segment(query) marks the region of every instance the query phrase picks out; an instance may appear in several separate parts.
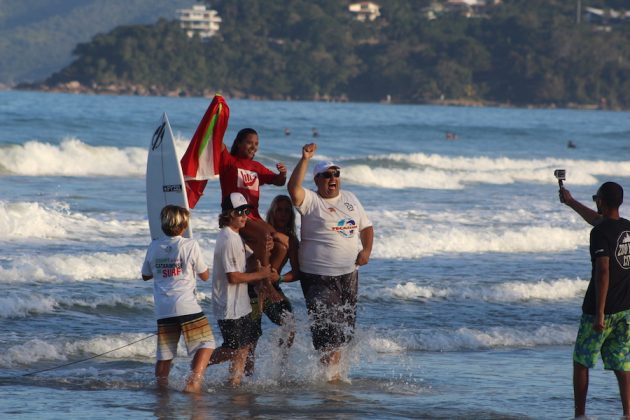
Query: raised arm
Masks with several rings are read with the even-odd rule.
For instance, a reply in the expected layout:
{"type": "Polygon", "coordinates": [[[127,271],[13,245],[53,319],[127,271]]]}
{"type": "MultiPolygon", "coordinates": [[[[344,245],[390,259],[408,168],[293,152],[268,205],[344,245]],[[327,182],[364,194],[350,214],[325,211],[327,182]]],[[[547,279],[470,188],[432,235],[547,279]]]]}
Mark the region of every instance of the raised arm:
{"type": "Polygon", "coordinates": [[[308,168],[309,160],[314,156],[317,146],[314,142],[303,146],[301,159],[298,162],[292,173],[287,186],[288,192],[294,205],[299,207],[303,202],[305,193],[302,185],[306,172],[308,168]]]}
{"type": "Polygon", "coordinates": [[[559,197],[561,202],[565,204],[571,208],[577,213],[588,223],[593,226],[597,224],[602,220],[602,216],[592,209],[584,205],[572,197],[571,193],[562,186],[559,191],[559,197]]]}

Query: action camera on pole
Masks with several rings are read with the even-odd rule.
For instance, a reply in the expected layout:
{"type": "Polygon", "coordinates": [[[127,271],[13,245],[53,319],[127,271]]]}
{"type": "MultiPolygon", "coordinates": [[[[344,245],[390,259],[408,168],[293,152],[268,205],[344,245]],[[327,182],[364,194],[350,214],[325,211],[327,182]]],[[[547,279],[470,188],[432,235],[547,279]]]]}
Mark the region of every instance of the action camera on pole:
{"type": "MultiPolygon", "coordinates": [[[[558,184],[561,190],[563,187],[563,181],[566,180],[566,170],[562,169],[557,169],[553,172],[555,177],[558,181],[558,184]]],[[[564,200],[561,193],[560,195],[560,201],[564,203],[564,200]]]]}

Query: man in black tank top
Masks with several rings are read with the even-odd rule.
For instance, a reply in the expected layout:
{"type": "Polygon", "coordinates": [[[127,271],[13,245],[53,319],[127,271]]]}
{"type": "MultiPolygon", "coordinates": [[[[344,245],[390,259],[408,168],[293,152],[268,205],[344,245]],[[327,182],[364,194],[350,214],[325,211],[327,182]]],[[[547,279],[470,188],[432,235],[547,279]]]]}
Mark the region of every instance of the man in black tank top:
{"type": "Polygon", "coordinates": [[[560,191],[561,200],[594,226],[590,235],[590,252],[592,264],[592,274],[582,306],[583,312],[573,354],[574,366],[573,380],[576,417],[584,416],[589,378],[589,369],[594,367],[600,352],[605,369],[614,371],[618,380],[624,417],[630,416],[630,221],[619,216],[619,207],[623,201],[623,188],[614,182],[605,182],[593,197],[597,207],[597,214],[573,199],[568,191],[563,188],[560,191]]]}

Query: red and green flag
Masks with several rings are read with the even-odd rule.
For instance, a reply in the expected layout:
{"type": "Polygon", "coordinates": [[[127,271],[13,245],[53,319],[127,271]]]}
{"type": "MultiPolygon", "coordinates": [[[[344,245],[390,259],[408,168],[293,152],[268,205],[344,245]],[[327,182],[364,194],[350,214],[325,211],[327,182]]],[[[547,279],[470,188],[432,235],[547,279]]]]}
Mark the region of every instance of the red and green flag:
{"type": "Polygon", "coordinates": [[[227,128],[229,116],[229,107],[221,95],[215,95],[199,124],[188,147],[181,160],[181,164],[186,186],[189,207],[193,209],[202,195],[208,180],[217,176],[219,172],[219,163],[224,134],[227,128]]]}

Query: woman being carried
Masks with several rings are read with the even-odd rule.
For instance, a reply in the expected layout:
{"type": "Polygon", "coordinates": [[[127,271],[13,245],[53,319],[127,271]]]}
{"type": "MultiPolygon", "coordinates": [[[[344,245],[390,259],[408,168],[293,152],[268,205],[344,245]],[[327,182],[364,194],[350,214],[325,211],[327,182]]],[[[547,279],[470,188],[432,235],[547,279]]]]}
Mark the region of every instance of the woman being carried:
{"type": "MultiPolygon", "coordinates": [[[[241,230],[241,234],[252,249],[257,259],[265,266],[269,264],[278,271],[286,256],[289,244],[288,237],[278,232],[269,224],[263,221],[258,211],[260,185],[269,184],[283,186],[286,182],[287,168],[281,161],[275,165],[279,173],[275,173],[253,159],[259,147],[259,139],[258,134],[253,128],[244,128],[238,132],[229,152],[226,146],[222,144],[219,166],[220,183],[223,200],[234,192],[240,193],[245,197],[252,208],[245,227],[241,230]],[[266,239],[269,234],[273,238],[274,247],[270,255],[266,249],[266,239]]],[[[271,293],[273,300],[277,301],[281,296],[271,293]]]]}

